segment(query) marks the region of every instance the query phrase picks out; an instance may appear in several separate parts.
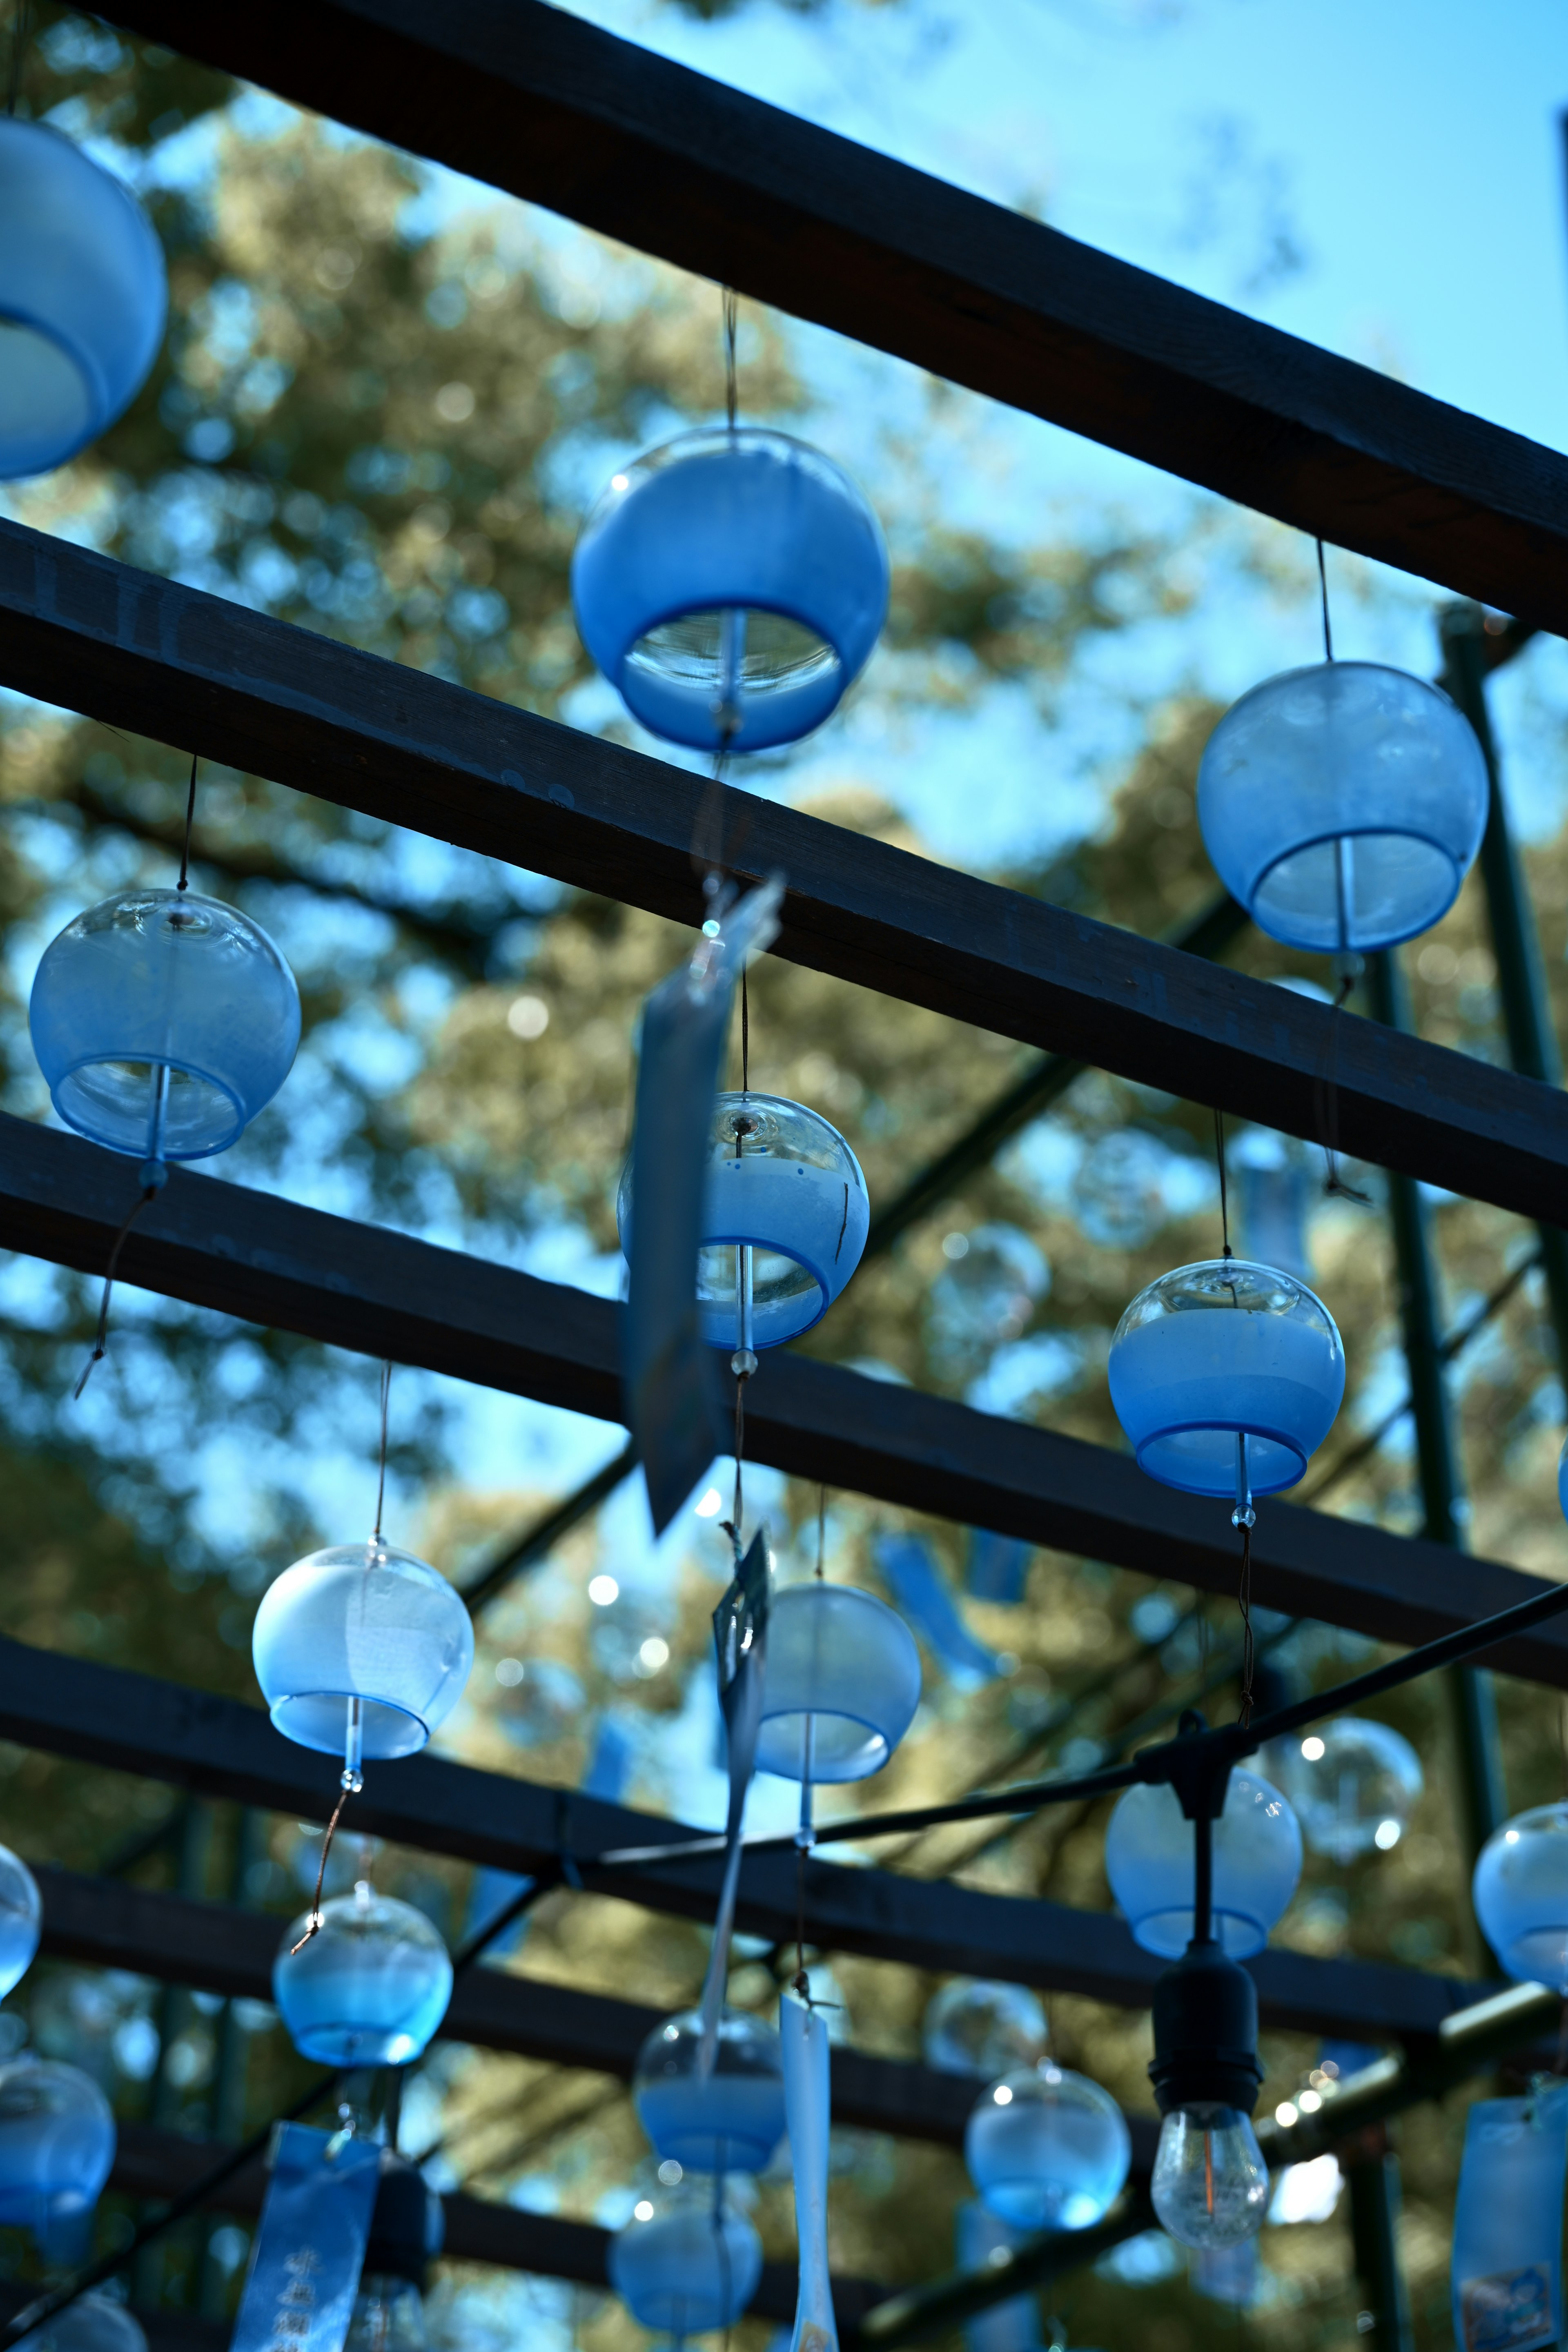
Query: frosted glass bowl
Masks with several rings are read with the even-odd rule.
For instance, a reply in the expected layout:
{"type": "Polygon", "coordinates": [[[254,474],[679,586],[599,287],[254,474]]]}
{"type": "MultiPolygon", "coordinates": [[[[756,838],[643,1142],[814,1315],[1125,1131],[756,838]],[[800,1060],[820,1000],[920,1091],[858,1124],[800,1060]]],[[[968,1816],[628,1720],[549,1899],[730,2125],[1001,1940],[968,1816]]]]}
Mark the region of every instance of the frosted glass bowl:
{"type": "Polygon", "coordinates": [[[432,1924],[414,1906],[375,1892],[362,1880],[352,1894],[322,1903],[319,1932],[305,1940],[311,1914],[300,1914],[284,1935],[273,1969],[273,1999],[300,2055],[326,2064],[348,2067],[406,2064],[420,2055],[446,2016],[454,1974],[445,1943],[432,1924]]]}
{"type": "Polygon", "coordinates": [[[1538,1980],[1568,1998],[1568,1801],[1527,1810],[1501,1826],[1488,1840],[1475,1866],[1472,1897],[1477,1917],[1502,1969],[1518,1981],[1538,1980]]]}
{"type": "Polygon", "coordinates": [[[710,2194],[686,2196],[677,2193],[654,2210],[650,2200],[643,2200],[633,2218],[610,2242],[606,2263],[611,2285],[641,2326],[680,2338],[730,2326],[743,2312],[756,2290],[762,2269],[762,2244],[749,2221],[726,2206],[716,2217],[710,2194]]]}
{"type": "Polygon", "coordinates": [[[362,1700],[363,1757],[382,1759],[417,1752],[455,1706],[472,1669],[474,1644],[469,1616],[455,1589],[431,1566],[397,1548],[374,1540],[321,1549],[296,1562],[274,1581],[263,1597],[253,1627],[253,1663],[275,1727],[300,1745],[326,1753],[343,1753],[348,1700],[362,1700]]]}
{"type": "MultiPolygon", "coordinates": [[[[1264,1948],[1272,1927],[1283,1914],[1300,1880],[1302,1860],[1301,1831],[1289,1804],[1278,1790],[1250,1771],[1237,1769],[1230,1773],[1223,1813],[1213,1828],[1213,1904],[1215,1937],[1229,1958],[1242,1959],[1264,1948]]],[[[1106,1832],[1105,1864],[1110,1889],[1139,1946],[1165,1958],[1180,1958],[1194,1932],[1194,1832],[1169,1785],[1137,1784],[1120,1797],[1106,1832]]]]}
{"type": "Polygon", "coordinates": [[[785,2131],[781,2047],[777,2032],[748,2013],[726,2007],[722,2011],[712,2072],[704,2077],[699,2068],[702,2022],[697,2011],[666,2020],[644,2041],[632,2086],[638,2117],[658,2156],[694,2173],[757,2172],[764,2168],[785,2131]]]}
{"type": "Polygon", "coordinates": [[[1009,2074],[984,2091],[971,2116],[965,2134],[965,2158],[971,2178],[986,2208],[1010,2225],[1032,2231],[1083,2229],[1102,2219],[1124,2185],[1131,2161],[1131,2139],[1126,2121],[1111,2097],[1091,2080],[1049,2063],[1009,2074]]]}
{"type": "Polygon", "coordinates": [[[879,1598],[858,1588],[812,1581],[784,1587],[772,1597],[756,1768],[793,1780],[831,1784],[859,1780],[882,1768],[908,1731],[919,1704],[921,1681],[918,1647],[904,1622],[879,1598]]]}
{"type": "Polygon", "coordinates": [[[50,2223],[91,2212],[102,2190],[113,2162],[118,2137],[112,2109],[97,2083],[77,2067],[26,2053],[0,2067],[0,2221],[44,2231],[50,2223]]]}

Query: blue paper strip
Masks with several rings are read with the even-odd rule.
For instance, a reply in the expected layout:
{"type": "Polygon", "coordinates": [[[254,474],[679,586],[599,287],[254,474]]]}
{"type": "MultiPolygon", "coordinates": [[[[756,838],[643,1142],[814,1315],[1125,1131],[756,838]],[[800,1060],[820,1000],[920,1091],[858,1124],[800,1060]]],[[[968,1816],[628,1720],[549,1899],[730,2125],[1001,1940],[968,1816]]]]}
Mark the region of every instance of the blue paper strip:
{"type": "Polygon", "coordinates": [[[290,2123],[281,2126],[276,2156],[229,2352],[341,2352],[351,2320],[380,2178],[380,2146],[290,2123]]]}
{"type": "Polygon", "coordinates": [[[1568,2085],[1527,2098],[1479,2101],[1468,2111],[1453,2238],[1452,2274],[1453,2326],[1459,2352],[1527,2352],[1557,2342],[1563,2328],[1562,2245],[1565,2172],[1568,2168],[1568,2085]]]}
{"type": "Polygon", "coordinates": [[[914,1619],[954,1682],[963,1688],[995,1678],[1001,1670],[995,1654],[973,1636],[963,1621],[928,1543],[922,1538],[900,1535],[877,1538],[873,1546],[874,1557],[901,1611],[914,1619]]]}

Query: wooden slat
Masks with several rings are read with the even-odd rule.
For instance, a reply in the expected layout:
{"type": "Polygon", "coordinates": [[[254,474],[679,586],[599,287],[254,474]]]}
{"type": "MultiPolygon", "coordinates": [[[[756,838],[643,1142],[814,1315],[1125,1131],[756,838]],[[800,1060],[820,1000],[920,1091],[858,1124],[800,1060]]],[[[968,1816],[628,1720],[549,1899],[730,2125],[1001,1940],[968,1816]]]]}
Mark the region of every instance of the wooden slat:
{"type": "MultiPolygon", "coordinates": [[[[1469,1056],[1418,1041],[1205,961],[955,871],[732,790],[723,824],[739,871],[787,877],[778,953],[858,984],[1308,1139],[1321,1139],[1325,1081],[1333,1079],[1338,1144],[1347,1152],[1551,1224],[1568,1198],[1568,1096],[1469,1056]]],[[[413,828],[686,922],[700,921],[702,904],[689,851],[708,784],[699,777],[332,641],[0,520],[0,683],[413,828]]]]}
{"type": "Polygon", "coordinates": [[[531,0],[281,0],[217,10],[191,0],[119,0],[118,21],[340,121],[541,204],[639,247],[1152,463],[1279,520],[1559,631],[1568,628],[1568,462],[1554,453],[650,54],[531,0]]]}
{"type": "MultiPolygon", "coordinates": [[[[0,1738],[304,1819],[323,1818],[335,1790],[335,1765],[283,1739],[258,1707],[0,1639],[0,1738]]],[[[806,1937],[820,1946],[946,1972],[997,1978],[1143,2008],[1163,1964],[1137,1948],[1119,1917],[811,1858],[805,1874],[806,1937]]],[[[712,1919],[721,1869],[718,1856],[594,1875],[594,1854],[679,1841],[692,1834],[684,1825],[586,1797],[481,1771],[428,1754],[373,1766],[345,1825],[407,1845],[531,1875],[552,1871],[566,1857],[580,1866],[585,1885],[679,1916],[712,1919]]],[[[1459,1980],[1376,1963],[1268,1951],[1251,1963],[1266,2022],[1365,2039],[1429,2035],[1469,1995],[1459,1980]]],[[[744,1864],[737,1925],[776,1943],[796,1935],[796,1874],[792,1856],[758,1853],[744,1864]]]]}
{"type": "MultiPolygon", "coordinates": [[[[617,1307],[559,1285],[178,1169],[131,1232],[120,1263],[122,1278],[234,1316],[613,1420],[621,1417],[617,1307]]],[[[746,1400],[751,1458],[808,1479],[1212,1591],[1234,1592],[1237,1553],[1225,1507],[1154,1485],[1125,1455],[784,1351],[769,1354],[746,1400]]],[[[1410,1645],[1458,1629],[1537,1592],[1540,1580],[1447,1548],[1269,1499],[1260,1512],[1253,1543],[1254,1595],[1260,1604],[1410,1645]]],[[[89,1271],[100,1269],[136,1189],[132,1164],[71,1137],[0,1115],[0,1244],[89,1271]]],[[[1568,1688],[1568,1625],[1550,1624],[1504,1645],[1488,1663],[1568,1688]]]]}

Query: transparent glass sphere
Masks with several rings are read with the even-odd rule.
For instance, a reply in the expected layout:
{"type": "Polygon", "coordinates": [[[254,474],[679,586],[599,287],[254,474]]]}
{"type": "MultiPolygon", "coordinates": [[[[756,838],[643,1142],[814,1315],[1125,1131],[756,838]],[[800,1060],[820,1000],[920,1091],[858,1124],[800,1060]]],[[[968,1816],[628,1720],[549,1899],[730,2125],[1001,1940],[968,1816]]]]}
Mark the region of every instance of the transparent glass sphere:
{"type": "MultiPolygon", "coordinates": [[[[1223,1813],[1213,1828],[1213,1904],[1215,1937],[1228,1957],[1240,1960],[1261,1949],[1295,1891],[1302,1864],[1301,1833],[1292,1810],[1278,1790],[1248,1770],[1231,1770],[1223,1813]]],[[[1195,1833],[1169,1785],[1138,1784],[1125,1790],[1116,1805],[1105,1838],[1105,1865],[1112,1893],[1139,1946],[1165,1958],[1179,1958],[1192,1938],[1195,1833]]]]}
{"type": "Polygon", "coordinates": [[[1126,1308],[1112,1338],[1109,1370],[1112,1403],[1143,1471],[1163,1483],[1189,1492],[1230,1497],[1237,1488],[1237,1436],[1247,1437],[1248,1483],[1254,1495],[1278,1491],[1295,1483],[1332,1424],[1345,1388],[1345,1359],[1337,1326],[1315,1292],[1288,1274],[1250,1261],[1221,1258],[1177,1268],[1146,1287],[1126,1308]]]}
{"type": "Polygon", "coordinates": [[[274,1581],[262,1599],[252,1630],[254,1668],[276,1727],[299,1744],[327,1754],[343,1752],[348,1699],[362,1701],[363,1754],[367,1759],[397,1757],[417,1752],[455,1706],[471,1671],[475,1643],[469,1616],[455,1589],[431,1566],[394,1546],[374,1541],[323,1549],[296,1562],[274,1581]]]}
{"type": "Polygon", "coordinates": [[[632,2089],[638,2117],[658,2158],[678,2162],[687,2172],[760,2172],[766,2165],[786,2130],[781,2048],[778,2033],[758,2018],[727,2006],[722,2011],[712,2071],[705,2076],[700,2070],[701,2019],[695,2010],[667,2020],[647,2037],[639,2054],[632,2089]]]}
{"type": "MultiPolygon", "coordinates": [[[[781,1097],[732,1092],[717,1095],[710,1131],[697,1294],[705,1339],[728,1351],[743,1346],[758,1350],[783,1344],[812,1328],[843,1291],[860,1260],[869,1225],[868,1194],[858,1160],[842,1135],[816,1112],[781,1097]]],[[[617,1222],[622,1246],[629,1260],[633,1228],[632,1161],[628,1155],[617,1193],[617,1222]]]]}
{"type": "Polygon", "coordinates": [[[1087,2228],[1104,2217],[1125,2182],[1131,2161],[1131,2140],[1126,2122],[1115,2102],[1095,2082],[1047,2062],[1009,2074],[985,2090],[970,2116],[965,2136],[965,2159],[973,2185],[988,2209],[1011,2225],[1031,2230],[1087,2228]]]}
{"type": "Polygon", "coordinates": [[[998,1981],[956,1979],[943,1987],[928,2004],[921,2027],[925,2063],[941,2071],[989,2078],[1034,2064],[1045,2052],[1047,2019],[1038,1996],[1026,1987],[998,1981]]]}
{"type": "Polygon", "coordinates": [[[1483,754],[1469,723],[1445,694],[1415,677],[1373,663],[1337,662],[1300,668],[1265,681],[1237,702],[1215,728],[1199,767],[1196,807],[1205,845],[1219,877],[1263,930],[1288,946],[1311,950],[1370,952],[1414,937],[1435,924],[1452,904],[1479,846],[1488,812],[1489,786],[1483,754]]]}
{"type": "Polygon", "coordinates": [[[428,2340],[421,2294],[411,2280],[384,2273],[372,2273],[361,2275],[342,2352],[424,2352],[428,2340]]]}
{"type": "Polygon", "coordinates": [[[1346,1863],[1373,1851],[1389,1852],[1404,1835],[1425,1786],[1419,1758],[1409,1741],[1391,1727],[1365,1717],[1339,1717],[1269,1743],[1261,1760],[1295,1812],[1306,1842],[1313,1852],[1346,1863]]]}
{"type": "Polygon", "coordinates": [[[1489,1838],[1478,1860],[1473,1877],[1473,1904],[1482,1931],[1506,1973],[1520,1981],[1538,1980],[1568,1998],[1568,1801],[1528,1810],[1504,1824],[1489,1838]]]}
{"type": "Polygon", "coordinates": [[[1151,2186],[1152,2201],[1161,2223],[1180,2243],[1196,2249],[1233,2245],[1256,2233],[1263,2224],[1268,2198],[1268,2175],[1250,2119],[1237,2109],[1204,2102],[1174,2110],[1163,2119],[1151,2186]]]}
{"type": "Polygon", "coordinates": [[[146,215],[126,185],[47,123],[0,117],[0,480],[27,478],[58,467],[97,436],[124,411],[147,377],[163,341],[168,299],[163,248],[146,215]]]}
{"type": "Polygon", "coordinates": [[[0,1846],[0,2000],[9,1993],[26,1973],[37,1953],[41,1931],[41,1901],[37,1884],[26,1864],[7,1848],[0,1846]]]}
{"type": "Polygon", "coordinates": [[[680,2337],[728,2327],[742,2314],[756,2290],[762,2269],[762,2245],[749,2221],[726,2206],[716,2215],[710,2193],[677,2191],[662,2199],[657,2210],[651,2200],[641,2200],[631,2221],[610,2241],[607,2262],[610,2284],[642,2327],[680,2337]]]}
{"type": "Polygon", "coordinates": [[[438,2029],[450,2000],[454,1973],[445,1944],[433,1925],[414,1906],[376,1893],[362,1880],[351,1895],[322,1903],[320,1931],[305,1941],[311,1914],[301,1913],[283,1937],[273,1968],[273,1998],[300,2055],[328,2064],[354,2067],[404,2064],[419,2056],[438,2029]]]}
{"type": "Polygon", "coordinates": [[[226,1149],[278,1092],[292,1066],[300,1034],[300,1000],[292,971],[267,934],[237,909],[191,891],[137,889],[118,894],[77,916],[47,947],[37,971],[28,1009],[33,1048],[59,1117],[100,1145],[149,1160],[195,1160],[226,1149]]]}
{"type": "Polygon", "coordinates": [[[125,2305],[100,2292],[89,2292],[39,2327],[18,2340],[37,2352],[147,2352],[147,2338],[141,2326],[125,2305]]]}
{"type": "Polygon", "coordinates": [[[43,2229],[51,2221],[89,2212],[97,2203],[113,2162],[117,2137],[114,2117],[106,2096],[89,2076],[76,2067],[26,2053],[0,2066],[0,2221],[43,2229]]]}
{"type": "Polygon", "coordinates": [[[770,429],[744,426],[693,431],[638,458],[616,474],[586,520],[573,558],[572,592],[582,640],[636,719],[656,734],[702,750],[756,751],[796,740],[826,719],[869,656],[886,617],[889,579],[887,551],[876,517],[859,489],[834,462],[800,441],[770,429]]]}
{"type": "Polygon", "coordinates": [[[918,1648],[907,1625],[884,1601],[858,1589],[812,1580],[775,1591],[770,1605],[763,1706],[755,1767],[792,1780],[830,1784],[859,1780],[882,1768],[908,1731],[919,1704],[921,1680],[918,1648]]]}

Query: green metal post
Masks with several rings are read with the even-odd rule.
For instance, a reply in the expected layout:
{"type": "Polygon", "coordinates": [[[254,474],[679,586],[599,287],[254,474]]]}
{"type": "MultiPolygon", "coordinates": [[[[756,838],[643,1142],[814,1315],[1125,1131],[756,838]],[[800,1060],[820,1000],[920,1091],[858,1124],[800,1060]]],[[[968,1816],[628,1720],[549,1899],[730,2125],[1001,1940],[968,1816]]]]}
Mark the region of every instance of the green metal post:
{"type": "MultiPolygon", "coordinates": [[[[152,2086],[151,2121],[166,2129],[175,2124],[182,2102],[168,2064],[173,2047],[189,2020],[192,2005],[190,1993],[183,1988],[165,1985],[160,1995],[157,2011],[159,2054],[152,2086]]],[[[178,1892],[196,1899],[205,1895],[212,1822],[209,1807],[192,1800],[184,1806],[179,1830],[178,1892]]],[[[132,2299],[143,2309],[157,2309],[163,2296],[166,2242],[158,2242],[144,2248],[135,2263],[132,2299]]]]}
{"type": "MultiPolygon", "coordinates": [[[[1426,1206],[1415,1181],[1392,1171],[1387,1177],[1389,1210],[1398,1272],[1402,1324],[1415,1429],[1425,1534],[1432,1539],[1462,1548],[1465,1510],[1463,1486],[1440,1349],[1441,1332],[1426,1206]]],[[[1491,1675],[1473,1667],[1456,1668],[1451,1676],[1470,1863],[1507,1813],[1491,1675]]],[[[1410,1028],[1408,1002],[1395,950],[1369,958],[1368,982],[1373,1017],[1396,1030],[1410,1028]]]]}
{"type": "MultiPolygon", "coordinates": [[[[226,2002],[216,2021],[216,2053],[211,2117],[212,2137],[224,2146],[237,2145],[244,2136],[250,2036],[242,2029],[231,2000],[226,2002]]],[[[242,1808],[237,1815],[228,1894],[230,1903],[246,1906],[251,1868],[266,1854],[266,1816],[252,1808],[242,1808]]],[[[222,2320],[228,2315],[230,2273],[215,2259],[211,2248],[216,2224],[208,2223],[203,2233],[200,2269],[199,2306],[204,2317],[222,2320]]]]}
{"type": "MultiPolygon", "coordinates": [[[[1488,638],[1482,611],[1469,604],[1447,607],[1439,621],[1444,666],[1441,682],[1476,731],[1485,758],[1489,782],[1489,816],[1478,863],[1486,898],[1510,1060],[1515,1071],[1556,1087],[1563,1084],[1562,1060],[1552,1023],[1534,919],[1509,825],[1486,694],[1488,638]]],[[[1546,1225],[1539,1229],[1551,1316],[1557,1340],[1560,1376],[1568,1383],[1568,1232],[1546,1225]]]]}
{"type": "Polygon", "coordinates": [[[1354,2261],[1363,2291],[1368,2296],[1373,2326],[1370,2335],[1373,2352],[1414,2352],[1415,2340],[1407,2294],[1398,2253],[1397,2229],[1401,2201],[1398,2159],[1387,2150],[1350,2162],[1346,2167],[1354,2261]]]}

